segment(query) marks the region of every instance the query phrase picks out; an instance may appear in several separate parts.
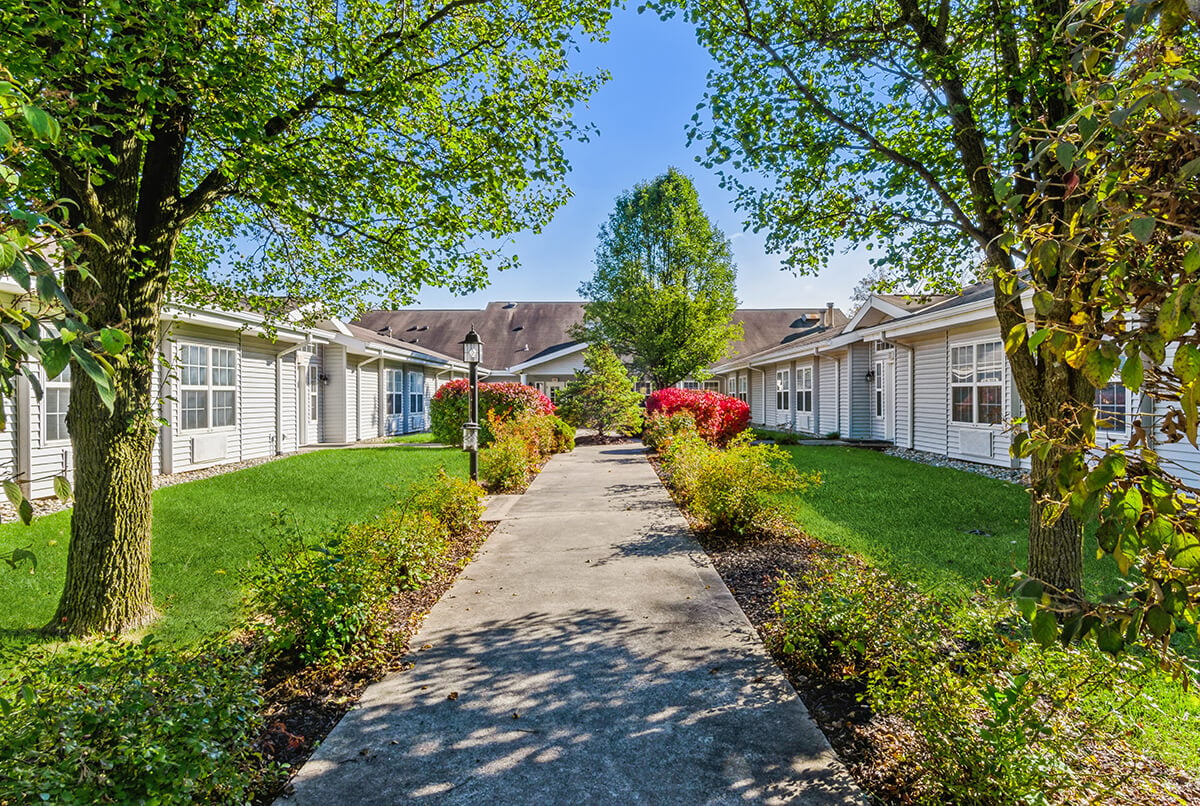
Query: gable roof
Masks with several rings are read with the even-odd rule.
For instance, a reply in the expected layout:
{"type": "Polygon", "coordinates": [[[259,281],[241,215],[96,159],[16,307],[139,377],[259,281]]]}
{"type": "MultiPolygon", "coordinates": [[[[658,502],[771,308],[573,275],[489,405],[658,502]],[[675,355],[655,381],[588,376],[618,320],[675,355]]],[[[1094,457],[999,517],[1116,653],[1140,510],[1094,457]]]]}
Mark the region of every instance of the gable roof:
{"type": "MultiPolygon", "coordinates": [[[[408,348],[455,356],[461,353],[460,341],[473,326],[484,343],[484,366],[494,370],[517,371],[551,358],[570,354],[584,345],[570,335],[571,328],[583,321],[584,302],[492,302],[482,309],[432,309],[408,308],[390,311],[377,310],[364,313],[350,326],[372,334],[377,338],[397,341],[408,348]]],[[[789,343],[820,328],[827,308],[737,309],[732,318],[743,323],[744,338],[730,344],[729,356],[749,354],[789,343]]],[[[846,316],[833,308],[834,325],[845,324],[846,316]]]]}

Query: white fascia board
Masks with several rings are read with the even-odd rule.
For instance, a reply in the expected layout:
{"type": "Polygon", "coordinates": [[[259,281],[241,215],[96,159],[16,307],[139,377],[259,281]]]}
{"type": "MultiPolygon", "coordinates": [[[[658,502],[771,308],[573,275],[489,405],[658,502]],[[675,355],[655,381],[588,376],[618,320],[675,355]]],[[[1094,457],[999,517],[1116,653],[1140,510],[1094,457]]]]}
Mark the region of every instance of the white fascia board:
{"type": "MultiPolygon", "coordinates": [[[[908,336],[955,327],[983,322],[995,317],[995,310],[992,297],[955,307],[944,311],[931,311],[928,315],[922,314],[913,317],[911,321],[880,323],[862,331],[863,337],[880,336],[886,332],[888,338],[908,336]]],[[[1031,304],[1032,290],[1028,289],[1020,294],[1023,305],[1031,304]]]]}
{"type": "Polygon", "coordinates": [[[527,371],[528,368],[537,366],[541,364],[585,350],[590,346],[588,342],[581,342],[515,365],[509,366],[505,372],[513,374],[519,374],[527,371]]]}
{"type": "Polygon", "coordinates": [[[830,347],[835,338],[812,342],[797,346],[783,345],[773,351],[763,351],[740,360],[729,362],[714,367],[709,371],[716,374],[792,360],[814,354],[822,349],[830,347]]]}
{"type": "Polygon", "coordinates": [[[227,330],[240,331],[269,338],[288,343],[310,342],[315,343],[328,343],[328,337],[320,331],[298,328],[279,323],[274,326],[274,333],[266,326],[264,317],[256,313],[248,312],[199,309],[175,304],[163,305],[160,319],[165,322],[187,323],[227,330]]]}

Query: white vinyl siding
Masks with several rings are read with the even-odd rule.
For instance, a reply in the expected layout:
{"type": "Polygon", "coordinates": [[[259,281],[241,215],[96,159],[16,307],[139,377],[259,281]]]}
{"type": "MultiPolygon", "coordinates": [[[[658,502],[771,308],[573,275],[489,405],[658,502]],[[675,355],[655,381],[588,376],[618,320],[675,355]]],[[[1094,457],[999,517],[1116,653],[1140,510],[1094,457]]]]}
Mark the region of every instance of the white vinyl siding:
{"type": "Polygon", "coordinates": [[[945,334],[937,334],[931,338],[914,343],[915,359],[914,405],[915,409],[914,445],[916,449],[944,455],[947,451],[949,412],[948,368],[947,363],[948,353],[945,334]]]}
{"type": "Polygon", "coordinates": [[[859,343],[851,346],[849,369],[847,383],[850,391],[849,434],[842,434],[851,438],[872,438],[874,385],[868,374],[874,370],[870,345],[859,343]]]}
{"type": "Polygon", "coordinates": [[[818,381],[818,413],[819,419],[815,431],[822,435],[840,431],[839,402],[844,393],[841,389],[841,379],[838,375],[839,362],[833,357],[823,357],[819,360],[817,369],[818,381]]]}

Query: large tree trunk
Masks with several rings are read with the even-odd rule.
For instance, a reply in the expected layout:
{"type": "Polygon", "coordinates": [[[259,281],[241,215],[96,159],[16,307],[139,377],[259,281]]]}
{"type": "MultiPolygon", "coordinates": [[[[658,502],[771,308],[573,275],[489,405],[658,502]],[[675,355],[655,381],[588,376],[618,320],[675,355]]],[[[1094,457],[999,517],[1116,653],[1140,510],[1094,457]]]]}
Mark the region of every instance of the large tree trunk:
{"type": "Polygon", "coordinates": [[[1060,597],[1066,599],[1082,599],[1083,532],[1080,524],[1068,513],[1046,499],[1056,500],[1062,498],[1057,488],[1056,475],[1057,467],[1034,456],[1032,460],[1030,518],[1028,544],[1028,573],[1055,589],[1060,597]]]}
{"type": "Polygon", "coordinates": [[[118,633],[143,627],[156,617],[150,590],[152,455],[156,434],[154,375],[157,353],[159,312],[176,237],[166,236],[136,249],[110,249],[90,256],[89,264],[99,283],[99,288],[72,279],[67,288],[86,311],[93,327],[117,326],[132,336],[131,348],[113,360],[115,400],[111,413],[103,404],[93,381],[77,368],[73,373],[67,423],[74,449],[75,497],[65,585],[58,609],[48,629],[64,634],[118,633]],[[148,255],[145,261],[135,259],[137,254],[148,255]]]}

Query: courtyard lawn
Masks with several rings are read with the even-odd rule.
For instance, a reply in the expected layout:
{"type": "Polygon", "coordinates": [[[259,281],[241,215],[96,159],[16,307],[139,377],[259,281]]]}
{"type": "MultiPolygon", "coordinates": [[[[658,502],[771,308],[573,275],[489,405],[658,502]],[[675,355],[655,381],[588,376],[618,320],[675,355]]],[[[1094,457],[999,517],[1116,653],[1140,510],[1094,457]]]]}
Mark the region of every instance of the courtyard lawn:
{"type": "MultiPolygon", "coordinates": [[[[821,471],[825,483],[798,496],[785,496],[784,504],[801,527],[812,536],[850,551],[935,596],[953,598],[969,595],[986,580],[1000,581],[1025,566],[1029,499],[1023,487],[964,471],[929,466],[867,450],[846,447],[786,446],[800,471],[821,471]]],[[[1167,762],[1200,773],[1200,696],[1163,677],[1148,681],[1144,700],[1131,702],[1121,710],[1141,731],[1133,740],[1142,749],[1167,762]]],[[[1111,558],[1096,559],[1093,541],[1084,550],[1085,586],[1092,596],[1114,588],[1117,569],[1111,558]]],[[[1111,702],[1096,702],[1097,709],[1111,709],[1111,702]]]]}
{"type": "Polygon", "coordinates": [[[391,437],[388,441],[401,444],[416,444],[421,445],[434,443],[434,439],[431,432],[421,432],[417,433],[391,437]]]}
{"type": "MultiPolygon", "coordinates": [[[[413,483],[432,476],[440,466],[453,475],[466,476],[466,455],[456,449],[409,451],[383,448],[321,451],[283,459],[223,475],[164,488],[154,493],[152,585],[155,601],[163,616],[149,631],[165,640],[181,642],[230,627],[241,613],[240,573],[263,547],[275,543],[280,535],[270,527],[275,513],[286,512],[288,520],[306,537],[318,537],[344,524],[369,519],[404,496],[413,483]]],[[[30,528],[20,524],[0,525],[0,553],[30,545],[39,562],[35,573],[0,567],[0,643],[28,643],[39,639],[35,632],[52,618],[63,583],[69,531],[69,511],[38,518],[30,528]]]]}
{"type": "MultiPolygon", "coordinates": [[[[812,536],[864,556],[878,566],[907,579],[930,594],[968,595],[985,580],[1001,581],[1026,564],[1029,498],[1023,487],[972,473],[930,466],[868,450],[836,446],[785,446],[799,470],[821,472],[825,483],[799,496],[788,496],[784,503],[802,527],[812,536]]],[[[1085,551],[1085,585],[1091,595],[1111,590],[1117,569],[1112,559],[1095,560],[1093,551],[1085,551]]]]}

